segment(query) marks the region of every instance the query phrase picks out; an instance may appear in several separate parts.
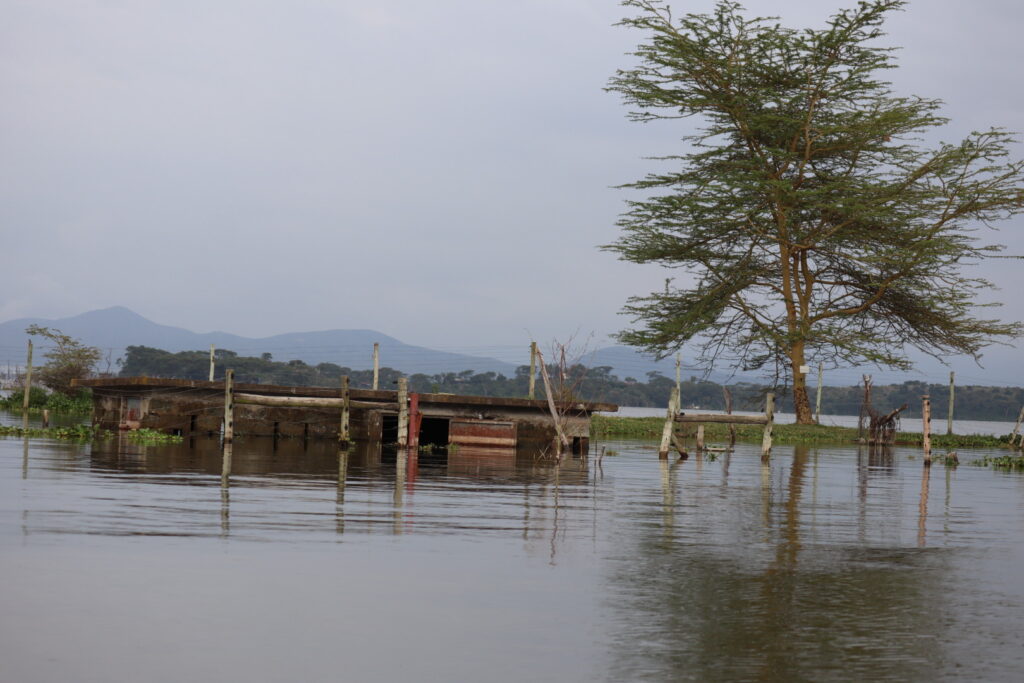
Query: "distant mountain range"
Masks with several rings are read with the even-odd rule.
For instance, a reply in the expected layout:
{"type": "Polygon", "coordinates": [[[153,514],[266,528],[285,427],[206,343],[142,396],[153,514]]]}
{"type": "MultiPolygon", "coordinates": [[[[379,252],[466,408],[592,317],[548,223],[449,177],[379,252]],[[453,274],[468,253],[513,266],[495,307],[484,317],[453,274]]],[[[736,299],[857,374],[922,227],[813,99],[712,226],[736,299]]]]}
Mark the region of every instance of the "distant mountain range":
{"type": "MultiPolygon", "coordinates": [[[[250,338],[224,332],[196,333],[182,328],[158,324],[124,307],[111,307],[61,319],[23,318],[0,323],[0,363],[21,366],[25,363],[26,327],[33,324],[55,328],[89,345],[101,348],[114,364],[128,345],[144,345],[169,351],[206,350],[211,345],[247,356],[271,353],[275,360],[299,359],[310,364],[330,362],[354,369],[372,368],[372,349],[375,342],[380,344],[381,364],[410,374],[419,373],[431,374],[469,370],[476,372],[494,372],[512,376],[517,366],[528,362],[528,354],[518,363],[494,358],[440,351],[409,344],[375,331],[363,329],[346,330],[342,329],[284,334],[261,338],[250,338]]],[[[647,372],[659,371],[671,377],[674,372],[674,360],[657,362],[626,347],[602,348],[586,354],[580,361],[589,366],[605,365],[613,367],[613,374],[645,381],[647,372]]],[[[37,346],[46,342],[37,339],[37,346]]]]}
{"type": "MultiPolygon", "coordinates": [[[[290,333],[261,338],[250,338],[224,332],[196,333],[182,328],[158,324],[124,307],[111,307],[61,319],[23,318],[0,323],[0,365],[18,367],[25,364],[26,327],[33,324],[55,328],[90,345],[100,347],[106,355],[99,368],[104,371],[109,360],[111,371],[117,372],[116,361],[129,345],[143,345],[171,351],[206,350],[212,344],[248,357],[270,352],[276,361],[298,359],[310,364],[330,362],[357,370],[371,368],[373,342],[381,343],[381,366],[396,368],[404,373],[493,372],[513,376],[517,366],[528,364],[529,356],[525,349],[509,357],[497,358],[441,351],[409,344],[373,330],[357,329],[290,333]]],[[[950,369],[956,370],[958,384],[1014,386],[1023,382],[1018,350],[997,346],[987,351],[985,368],[980,368],[968,359],[958,359],[948,368],[931,359],[918,357],[918,372],[875,371],[876,384],[895,383],[910,380],[942,381],[950,369]]],[[[649,372],[658,372],[667,377],[675,377],[675,358],[659,360],[625,346],[610,346],[583,353],[577,360],[588,367],[609,366],[619,379],[634,378],[644,383],[649,372]]],[[[872,368],[826,372],[825,384],[846,386],[858,383],[862,372],[872,373],[872,368]]],[[[760,381],[760,377],[751,373],[735,375],[719,371],[710,374],[707,378],[715,382],[760,381]]],[[[702,372],[688,367],[684,356],[683,377],[702,376],[702,372]]]]}

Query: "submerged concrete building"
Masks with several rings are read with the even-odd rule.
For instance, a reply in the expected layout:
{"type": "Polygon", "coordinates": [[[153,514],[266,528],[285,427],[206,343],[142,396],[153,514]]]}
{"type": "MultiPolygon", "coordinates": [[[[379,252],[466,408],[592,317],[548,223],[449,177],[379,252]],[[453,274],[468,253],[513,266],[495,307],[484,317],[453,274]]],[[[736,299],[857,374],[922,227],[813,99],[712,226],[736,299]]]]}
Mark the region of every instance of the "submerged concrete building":
{"type": "MultiPolygon", "coordinates": [[[[426,393],[408,395],[409,442],[418,444],[503,447],[550,444],[556,435],[555,423],[547,401],[525,399],[426,393]]],[[[225,382],[142,377],[79,380],[76,385],[93,389],[93,425],[110,430],[147,428],[186,436],[220,433],[224,418],[225,382]]],[[[237,383],[232,386],[238,396],[264,397],[268,400],[296,405],[259,405],[240,400],[234,407],[234,436],[246,436],[338,439],[341,432],[339,408],[323,405],[342,401],[342,389],[237,383]],[[317,406],[297,405],[302,402],[322,404],[317,406]]],[[[349,391],[350,402],[350,440],[392,444],[399,440],[398,391],[353,389],[349,391]]],[[[575,453],[588,451],[591,413],[599,411],[614,412],[619,408],[611,403],[577,402],[558,405],[559,422],[575,453]]]]}

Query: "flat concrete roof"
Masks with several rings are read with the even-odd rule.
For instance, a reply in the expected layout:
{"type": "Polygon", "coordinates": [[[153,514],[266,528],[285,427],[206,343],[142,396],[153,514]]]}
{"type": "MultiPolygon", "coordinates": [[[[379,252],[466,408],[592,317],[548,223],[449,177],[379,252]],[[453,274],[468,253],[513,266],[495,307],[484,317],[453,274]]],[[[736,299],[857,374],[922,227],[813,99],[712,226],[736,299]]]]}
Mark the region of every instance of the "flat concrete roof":
{"type": "MultiPolygon", "coordinates": [[[[223,392],[226,384],[222,381],[194,380],[137,376],[73,380],[72,385],[100,389],[161,389],[208,389],[223,392]]],[[[547,400],[430,393],[418,393],[421,403],[519,408],[530,408],[544,411],[548,410],[547,400]]],[[[235,382],[233,386],[235,391],[255,394],[328,398],[341,397],[341,388],[302,386],[289,386],[235,382]]],[[[376,390],[352,388],[349,393],[353,400],[379,400],[383,402],[394,402],[398,390],[376,390]]],[[[574,402],[571,409],[587,412],[617,412],[618,406],[614,404],[595,402],[574,402]]]]}

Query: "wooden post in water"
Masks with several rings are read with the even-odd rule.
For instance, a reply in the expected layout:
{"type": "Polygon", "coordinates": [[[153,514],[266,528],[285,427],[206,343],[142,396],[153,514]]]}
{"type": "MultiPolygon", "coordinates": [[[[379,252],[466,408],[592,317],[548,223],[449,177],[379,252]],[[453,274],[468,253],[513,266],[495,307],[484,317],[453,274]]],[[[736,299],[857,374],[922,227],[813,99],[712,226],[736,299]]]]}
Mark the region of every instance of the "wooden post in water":
{"type": "Polygon", "coordinates": [[[925,394],[922,398],[923,439],[924,463],[928,467],[931,463],[931,411],[930,396],[925,394]]]}
{"type": "Polygon", "coordinates": [[[33,350],[33,344],[30,338],[28,345],[26,373],[24,386],[23,407],[23,412],[26,416],[29,409],[31,388],[32,376],[33,350]]]}
{"type": "Polygon", "coordinates": [[[223,437],[222,466],[222,486],[227,487],[232,467],[234,405],[233,370],[228,368],[225,375],[224,433],[223,437]]]}
{"type": "Polygon", "coordinates": [[[373,390],[379,390],[379,343],[375,342],[373,346],[373,382],[372,386],[373,390]]]}
{"type": "Polygon", "coordinates": [[[224,432],[223,439],[225,443],[230,443],[233,441],[234,403],[233,370],[228,369],[225,374],[224,426],[224,432]]]}
{"type": "Polygon", "coordinates": [[[341,387],[342,397],[342,404],[339,431],[339,444],[343,447],[347,446],[350,441],[350,411],[351,407],[350,390],[350,379],[348,375],[342,377],[341,387]]]}
{"type": "Polygon", "coordinates": [[[215,376],[215,347],[212,343],[210,346],[209,363],[209,371],[208,380],[212,382],[215,376]]]}
{"type": "Polygon", "coordinates": [[[667,410],[667,414],[659,449],[659,459],[667,459],[670,445],[675,426],[675,417],[678,410],[679,396],[677,390],[673,389],[671,393],[667,410]]]}
{"type": "Polygon", "coordinates": [[[947,423],[947,435],[953,435],[953,429],[954,406],[955,392],[955,374],[952,370],[950,374],[949,397],[949,401],[947,423]]]}
{"type": "Polygon", "coordinates": [[[42,428],[49,428],[49,419],[50,415],[48,409],[43,409],[42,414],[42,428]]]}
{"type": "MultiPolygon", "coordinates": [[[[1020,433],[1020,428],[1023,421],[1024,423],[1024,406],[1022,406],[1021,410],[1018,417],[1009,442],[1011,446],[1014,445],[1020,433]]],[[[1024,437],[1021,440],[1021,445],[1024,446],[1024,437]]]]}
{"type": "Polygon", "coordinates": [[[409,426],[408,401],[408,379],[403,377],[398,380],[398,389],[397,393],[398,407],[398,431],[397,440],[399,449],[404,449],[408,446],[409,426]]]}
{"type": "Polygon", "coordinates": [[[696,437],[696,450],[699,452],[703,452],[705,445],[705,428],[704,424],[698,424],[697,428],[696,437]]]}
{"type": "Polygon", "coordinates": [[[762,461],[767,461],[770,457],[772,446],[772,438],[774,415],[774,393],[767,393],[766,398],[765,414],[766,420],[763,434],[762,447],[762,461]]]}
{"type": "Polygon", "coordinates": [[[415,452],[419,447],[419,433],[422,420],[422,415],[419,410],[419,394],[416,392],[411,392],[409,398],[409,430],[408,446],[414,453],[413,457],[415,457],[415,452]]]}
{"type": "Polygon", "coordinates": [[[817,368],[818,379],[817,384],[816,407],[815,420],[816,424],[820,424],[821,400],[822,396],[823,374],[823,367],[821,362],[819,362],[817,368]]]}
{"type": "MultiPolygon", "coordinates": [[[[727,387],[723,386],[723,392],[725,400],[726,412],[727,416],[732,414],[732,396],[730,391],[727,387]]],[[[730,423],[729,427],[730,441],[730,446],[734,446],[736,439],[736,429],[735,424],[730,423]]]]}
{"type": "Polygon", "coordinates": [[[530,345],[530,371],[529,380],[528,399],[535,399],[536,362],[537,352],[537,343],[533,340],[530,345]]]}

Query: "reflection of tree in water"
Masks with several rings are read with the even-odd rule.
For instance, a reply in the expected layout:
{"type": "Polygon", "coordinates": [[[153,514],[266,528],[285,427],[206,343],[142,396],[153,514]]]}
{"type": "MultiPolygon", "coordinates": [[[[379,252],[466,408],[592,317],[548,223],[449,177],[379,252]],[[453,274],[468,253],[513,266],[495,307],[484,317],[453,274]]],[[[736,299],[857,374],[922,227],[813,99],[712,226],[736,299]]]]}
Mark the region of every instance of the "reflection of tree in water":
{"type": "MultiPolygon", "coordinates": [[[[933,578],[943,572],[928,570],[929,581],[921,581],[921,573],[936,557],[913,549],[807,543],[800,515],[808,506],[807,448],[796,448],[782,491],[730,488],[727,493],[733,513],[714,522],[733,527],[731,542],[724,544],[700,529],[706,510],[678,508],[670,518],[674,528],[668,538],[665,529],[639,518],[616,537],[634,540],[615,561],[617,569],[607,585],[613,639],[609,680],[724,680],[917,679],[942,669],[943,654],[937,643],[942,591],[933,578]],[[774,493],[766,526],[760,496],[774,493]]],[[[685,500],[687,481],[683,479],[674,500],[685,500]]]]}

